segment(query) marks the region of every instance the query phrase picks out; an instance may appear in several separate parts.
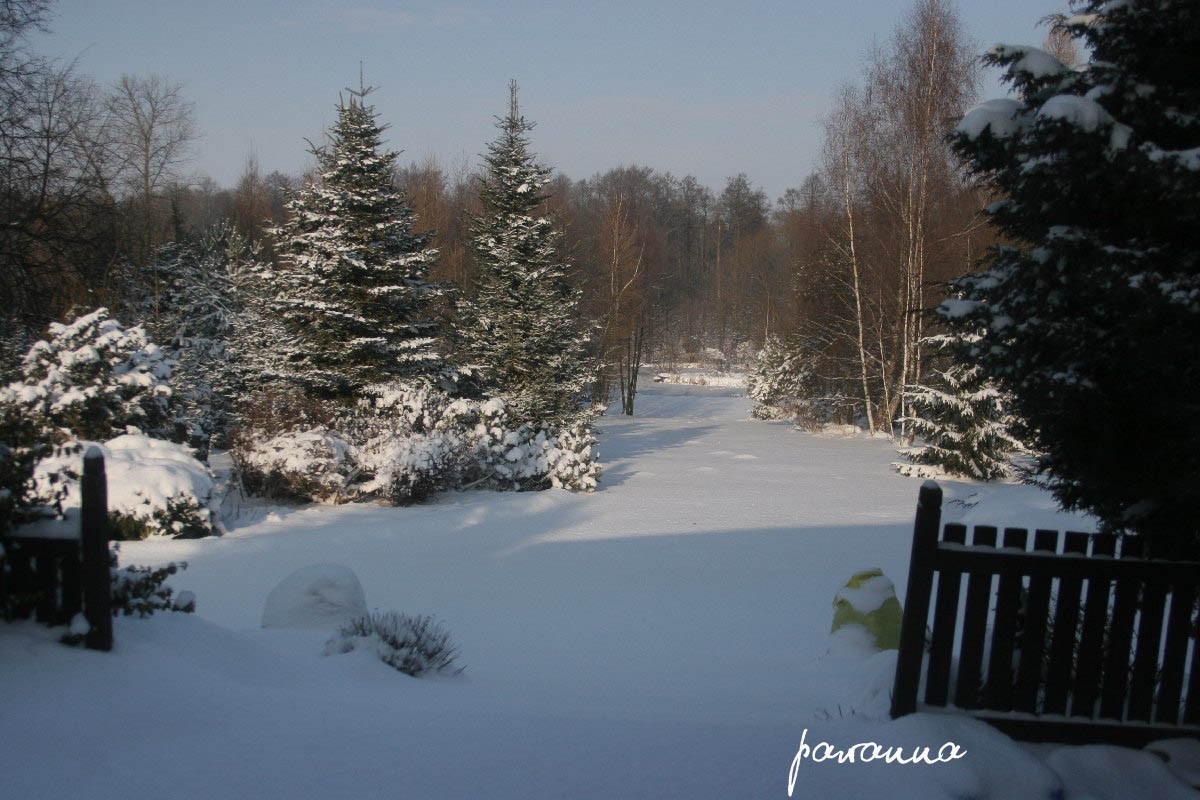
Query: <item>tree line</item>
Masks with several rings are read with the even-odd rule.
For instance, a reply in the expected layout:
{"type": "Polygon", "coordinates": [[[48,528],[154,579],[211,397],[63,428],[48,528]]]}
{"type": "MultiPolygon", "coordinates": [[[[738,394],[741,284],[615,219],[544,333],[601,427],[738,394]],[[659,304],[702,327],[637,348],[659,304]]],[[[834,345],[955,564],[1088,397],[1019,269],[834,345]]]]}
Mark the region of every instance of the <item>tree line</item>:
{"type": "MultiPolygon", "coordinates": [[[[944,0],[921,0],[890,42],[870,55],[862,81],[843,88],[826,122],[825,150],[818,170],[774,202],[743,173],[731,177],[719,191],[644,165],[624,165],[582,180],[554,175],[544,188],[538,208],[562,233],[554,247],[593,327],[586,347],[601,367],[590,390],[597,403],[613,402],[632,414],[641,363],[692,361],[709,347],[745,364],[773,336],[811,354],[827,405],[835,416],[883,431],[906,416],[903,387],[919,376],[927,359],[921,348],[923,312],[940,300],[938,283],[962,273],[990,240],[976,213],[983,201],[954,167],[943,137],[974,96],[978,74],[954,11],[944,0]]],[[[108,88],[28,52],[23,34],[45,22],[48,0],[15,3],[3,45],[5,126],[4,199],[4,334],[10,356],[71,310],[106,305],[117,315],[139,320],[149,295],[151,319],[161,317],[159,258],[174,244],[206,236],[226,224],[270,263],[277,259],[279,243],[269,232],[289,223],[288,201],[317,175],[265,174],[254,156],[248,158],[236,186],[225,188],[185,172],[198,135],[193,111],[180,85],[160,76],[128,76],[108,88]]],[[[428,278],[470,299],[479,289],[479,262],[470,221],[480,212],[484,165],[447,167],[432,160],[395,167],[392,181],[412,206],[415,234],[431,236],[439,254],[428,278]]]]}

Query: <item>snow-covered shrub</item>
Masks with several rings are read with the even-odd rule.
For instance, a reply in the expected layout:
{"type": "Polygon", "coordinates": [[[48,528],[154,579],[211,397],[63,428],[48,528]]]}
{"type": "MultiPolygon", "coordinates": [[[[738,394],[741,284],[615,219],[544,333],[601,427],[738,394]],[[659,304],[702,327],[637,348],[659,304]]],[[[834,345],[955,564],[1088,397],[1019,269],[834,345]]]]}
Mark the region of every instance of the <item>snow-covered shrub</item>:
{"type": "Polygon", "coordinates": [[[594,490],[601,471],[593,446],[597,443],[587,423],[579,423],[569,428],[522,425],[510,429],[505,403],[497,398],[478,404],[478,420],[471,432],[474,476],[472,484],[484,484],[493,489],[514,490],[528,490],[552,487],[587,492],[594,490]]]}
{"type": "Polygon", "coordinates": [[[240,433],[231,452],[244,486],[250,493],[270,497],[308,501],[325,501],[337,499],[346,488],[354,472],[350,444],[338,433],[323,427],[308,430],[297,430],[259,438],[252,432],[240,433]]]}
{"type": "Polygon", "coordinates": [[[282,433],[300,430],[309,430],[322,427],[336,428],[345,412],[344,406],[308,395],[291,387],[272,385],[253,392],[240,400],[235,411],[236,427],[232,449],[236,448],[239,438],[270,438],[282,433]]]}
{"type": "Polygon", "coordinates": [[[719,372],[723,372],[728,367],[729,361],[727,357],[723,351],[717,348],[709,347],[703,349],[703,363],[715,369],[719,372]]]}
{"type": "Polygon", "coordinates": [[[369,387],[364,392],[367,398],[359,406],[366,411],[367,424],[386,425],[391,432],[423,434],[445,429],[452,424],[456,413],[465,413],[467,406],[463,404],[455,404],[444,392],[425,386],[415,386],[403,384],[382,384],[369,387]]]}
{"type": "Polygon", "coordinates": [[[119,567],[117,551],[110,552],[111,563],[112,609],[113,616],[132,616],[147,617],[158,611],[194,612],[196,600],[191,592],[181,592],[176,596],[173,589],[165,584],[167,578],[187,568],[186,562],[174,562],[158,567],[139,566],[119,567]]]}
{"type": "Polygon", "coordinates": [[[230,439],[230,454],[247,491],[261,496],[304,501],[331,501],[340,498],[354,472],[349,438],[345,430],[345,409],[332,402],[310,397],[299,391],[272,386],[253,393],[238,404],[236,412],[237,426],[230,439]]]}
{"type": "Polygon", "coordinates": [[[0,439],[8,448],[0,460],[0,514],[10,521],[46,508],[61,515],[65,506],[78,504],[78,470],[84,442],[104,440],[110,514],[119,537],[142,538],[147,535],[202,536],[215,532],[209,505],[214,490],[210,473],[186,448],[163,440],[175,430],[170,408],[169,363],[140,327],[125,329],[102,308],[66,324],[51,324],[48,338],[34,344],[23,359],[20,379],[0,389],[0,439]]]}
{"type": "Polygon", "coordinates": [[[160,535],[186,539],[206,537],[214,533],[210,509],[201,506],[196,497],[182,495],[168,498],[163,506],[155,507],[147,500],[135,508],[135,513],[109,512],[110,529],[113,540],[141,540],[153,535],[160,535]]]}
{"type": "Polygon", "coordinates": [[[416,433],[405,436],[389,437],[359,451],[359,464],[371,473],[371,478],[353,487],[356,493],[366,497],[379,497],[397,505],[406,505],[422,501],[438,492],[455,487],[461,474],[462,438],[446,431],[424,434],[416,433]]]}
{"type": "Polygon", "coordinates": [[[433,618],[426,616],[411,616],[397,612],[384,612],[358,617],[343,624],[325,646],[325,655],[342,654],[364,648],[372,651],[385,663],[406,674],[414,677],[429,673],[458,674],[463,668],[454,666],[459,653],[447,633],[433,618]]]}
{"type": "Polygon", "coordinates": [[[141,326],[126,329],[109,316],[107,309],[100,308],[69,323],[51,323],[47,339],[36,342],[22,359],[21,378],[0,389],[0,405],[36,423],[49,437],[104,440],[132,425],[165,438],[173,428],[168,414],[170,366],[159,347],[148,340],[141,326]]]}
{"type": "Polygon", "coordinates": [[[270,592],[264,605],[261,625],[265,628],[329,628],[368,614],[363,587],[354,572],[347,567],[336,564],[314,564],[297,570],[286,577],[270,592]]]}
{"type": "Polygon", "coordinates": [[[461,485],[466,449],[464,442],[464,414],[470,415],[469,404],[455,402],[439,390],[423,386],[390,384],[368,387],[365,398],[347,421],[348,437],[355,442],[354,456],[357,479],[350,491],[358,498],[382,499],[398,506],[419,502],[441,491],[461,485]]]}
{"type": "Polygon", "coordinates": [[[751,365],[756,359],[757,352],[753,345],[750,341],[746,340],[738,343],[734,349],[733,363],[742,368],[751,365]]]}
{"type": "Polygon", "coordinates": [[[591,492],[595,490],[602,469],[593,449],[597,441],[590,427],[583,424],[578,424],[570,428],[560,430],[556,438],[555,456],[550,463],[550,479],[552,486],[575,492],[591,492]]]}
{"type": "Polygon", "coordinates": [[[332,423],[337,427],[297,430],[253,441],[242,435],[232,454],[246,486],[252,492],[277,497],[319,501],[382,500],[399,506],[419,502],[441,491],[478,486],[506,490],[530,490],[554,487],[577,491],[594,491],[600,471],[590,427],[584,422],[568,428],[511,424],[504,401],[453,399],[435,388],[395,386],[374,387],[357,407],[332,423]]]}
{"type": "MultiPolygon", "coordinates": [[[[109,516],[114,539],[141,539],[154,535],[182,538],[197,538],[218,533],[219,527],[212,506],[215,502],[213,476],[207,467],[196,459],[184,445],[151,438],[139,433],[120,435],[99,445],[104,455],[109,516]]],[[[60,515],[65,507],[78,506],[80,502],[78,481],[81,455],[91,442],[73,442],[64,445],[38,463],[32,479],[33,496],[43,505],[53,505],[60,515]]]]}

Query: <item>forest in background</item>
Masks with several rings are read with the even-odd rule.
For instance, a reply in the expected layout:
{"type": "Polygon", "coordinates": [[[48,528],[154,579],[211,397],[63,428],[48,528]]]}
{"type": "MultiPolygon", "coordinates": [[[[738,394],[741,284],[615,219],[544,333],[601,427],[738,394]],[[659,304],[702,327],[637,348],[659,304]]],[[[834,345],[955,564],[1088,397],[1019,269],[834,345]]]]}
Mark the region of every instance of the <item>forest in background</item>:
{"type": "MultiPolygon", "coordinates": [[[[647,361],[670,364],[709,356],[746,365],[772,336],[808,362],[823,417],[888,431],[908,417],[904,387],[919,383],[931,357],[922,347],[928,313],[943,298],[946,282],[969,271],[995,238],[980,212],[987,200],[957,165],[946,137],[977,96],[980,64],[950,1],[918,0],[899,20],[892,38],[865,55],[861,76],[839,88],[824,123],[824,148],[818,169],[774,201],[740,173],[718,190],[642,165],[624,165],[579,181],[560,173],[548,183],[544,208],[563,232],[559,248],[594,326],[591,348],[602,367],[592,393],[598,403],[619,395],[625,411],[633,412],[638,366],[647,361]]],[[[251,154],[235,187],[223,187],[189,172],[189,159],[200,139],[184,86],[160,75],[124,76],[115,86],[100,86],[69,64],[52,63],[27,50],[24,34],[46,23],[49,0],[5,5],[0,73],[0,202],[6,223],[0,231],[2,334],[6,373],[48,323],[104,305],[126,324],[156,322],[160,260],[178,257],[172,246],[201,239],[221,225],[230,226],[268,262],[276,257],[270,229],[286,222],[288,199],[318,176],[266,173],[251,154]]],[[[415,231],[430,234],[439,256],[429,278],[470,298],[477,277],[469,222],[479,211],[480,166],[465,163],[449,166],[431,158],[396,169],[394,181],[415,211],[415,231]]]]}

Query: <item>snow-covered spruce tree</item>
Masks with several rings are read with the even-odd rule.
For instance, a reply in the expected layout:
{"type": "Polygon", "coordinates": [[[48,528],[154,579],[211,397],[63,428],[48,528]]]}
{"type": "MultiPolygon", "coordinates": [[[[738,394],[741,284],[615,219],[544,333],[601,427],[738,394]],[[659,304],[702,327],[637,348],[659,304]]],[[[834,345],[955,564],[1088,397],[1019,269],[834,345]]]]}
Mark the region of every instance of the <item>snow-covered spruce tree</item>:
{"type": "Polygon", "coordinates": [[[45,514],[47,507],[60,511],[70,492],[70,482],[78,468],[79,440],[105,441],[133,426],[162,439],[174,433],[174,416],[170,404],[169,367],[161,349],[148,340],[142,327],[124,328],[102,308],[67,323],[52,323],[46,339],[35,343],[21,361],[20,378],[0,388],[0,528],[45,514]],[[47,470],[47,458],[56,465],[47,470]]]}
{"type": "Polygon", "coordinates": [[[782,419],[796,416],[801,410],[803,399],[811,394],[812,374],[794,341],[781,339],[777,336],[769,336],[755,357],[753,366],[747,380],[747,394],[754,402],[753,416],[762,419],[782,419]]]}
{"type": "Polygon", "coordinates": [[[935,470],[958,476],[987,481],[1005,477],[1010,473],[1008,457],[1022,446],[1007,430],[1010,423],[1003,396],[977,363],[962,358],[962,353],[978,341],[978,334],[960,337],[943,334],[924,338],[922,346],[935,364],[926,383],[907,387],[907,405],[914,415],[907,419],[911,429],[923,442],[907,454],[909,462],[895,465],[902,474],[920,477],[933,477],[935,470]]]}
{"type": "Polygon", "coordinates": [[[46,339],[36,342],[22,359],[21,378],[0,389],[0,406],[8,413],[29,421],[44,439],[59,442],[72,438],[103,441],[133,426],[152,436],[168,439],[175,430],[170,407],[169,365],[160,347],[149,340],[141,326],[124,328],[103,307],[67,323],[51,323],[46,339]]]}
{"type": "Polygon", "coordinates": [[[289,379],[315,395],[343,400],[357,397],[365,385],[393,381],[437,383],[444,377],[445,367],[434,341],[436,324],[427,318],[429,302],[440,292],[426,280],[437,253],[427,246],[429,236],[413,231],[414,214],[404,195],[392,184],[398,153],[381,149],[384,129],[366,98],[371,89],[363,87],[338,105],[338,116],[325,146],[312,148],[320,169],[319,180],[302,189],[288,204],[288,222],[273,230],[280,261],[274,307],[293,338],[285,352],[289,379]]]}
{"type": "Polygon", "coordinates": [[[472,243],[478,268],[475,297],[461,305],[457,355],[462,363],[478,371],[486,395],[504,398],[511,422],[570,424],[582,419],[578,400],[593,376],[594,366],[587,353],[588,335],[581,331],[581,294],[567,282],[567,267],[556,252],[561,236],[551,219],[537,212],[547,196],[542,192],[551,170],[537,164],[529,148],[528,132],[534,127],[519,114],[516,84],[510,84],[510,109],[508,115],[496,121],[501,134],[489,146],[481,192],[483,212],[474,222],[472,243]]]}
{"type": "Polygon", "coordinates": [[[963,278],[941,312],[953,330],[984,332],[970,354],[1013,400],[1013,410],[1025,423],[1017,434],[1040,453],[1038,471],[1064,507],[1092,512],[1111,530],[1131,530],[1148,535],[1196,537],[1200,529],[1200,405],[1200,150],[1200,6],[1192,0],[1091,0],[1062,25],[1090,48],[1091,60],[1080,70],[1068,69],[1047,53],[1028,47],[996,46],[986,60],[1002,67],[1020,99],[994,100],[968,113],[958,126],[954,146],[976,175],[1004,198],[987,210],[1008,243],[993,250],[986,271],[963,278]]]}
{"type": "MultiPolygon", "coordinates": [[[[254,273],[267,268],[258,261],[258,249],[242,238],[230,224],[221,221],[200,236],[172,242],[159,248],[154,269],[158,313],[147,322],[173,365],[171,381],[182,421],[188,426],[189,442],[203,450],[214,433],[220,439],[229,423],[230,402],[244,390],[241,371],[234,357],[237,349],[230,345],[240,322],[247,328],[238,338],[240,344],[254,342],[256,349],[264,347],[272,340],[256,319],[246,319],[244,287],[254,273]]],[[[145,304],[147,313],[154,298],[148,297],[145,304]]]]}

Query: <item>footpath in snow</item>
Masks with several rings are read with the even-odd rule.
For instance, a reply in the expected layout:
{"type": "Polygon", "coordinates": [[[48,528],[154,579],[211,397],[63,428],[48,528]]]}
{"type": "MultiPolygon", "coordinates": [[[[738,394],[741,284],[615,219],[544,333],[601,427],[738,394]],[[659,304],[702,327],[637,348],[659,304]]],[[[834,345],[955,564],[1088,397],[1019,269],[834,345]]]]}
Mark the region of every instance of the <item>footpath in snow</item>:
{"type": "MultiPolygon", "coordinates": [[[[243,506],[228,535],[218,539],[125,543],[123,563],[190,562],[173,584],[197,593],[198,613],[118,621],[114,654],[65,649],[46,630],[28,623],[0,628],[0,774],[6,798],[168,796],[174,798],[785,798],[789,772],[802,737],[846,747],[865,740],[909,748],[955,742],[968,752],[952,764],[925,766],[799,763],[793,796],[812,798],[1195,798],[1151,756],[1108,748],[1031,749],[964,718],[920,715],[893,722],[886,717],[895,653],[852,659],[825,656],[834,594],[855,571],[877,566],[903,588],[918,482],[893,473],[889,441],[802,434],[785,423],[756,422],[738,388],[661,385],[640,394],[636,418],[602,418],[600,447],[607,470],[595,495],[460,493],[417,508],[243,506]],[[279,581],[302,566],[343,564],[359,575],[369,608],[435,615],[458,643],[467,670],[459,677],[411,680],[364,653],[320,656],[328,631],[261,629],[263,601],[279,581]]],[[[1010,523],[1066,526],[1049,499],[1030,488],[947,485],[947,496],[981,503],[947,508],[947,515],[974,521],[995,509],[1010,523]]]]}

